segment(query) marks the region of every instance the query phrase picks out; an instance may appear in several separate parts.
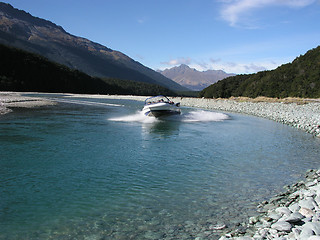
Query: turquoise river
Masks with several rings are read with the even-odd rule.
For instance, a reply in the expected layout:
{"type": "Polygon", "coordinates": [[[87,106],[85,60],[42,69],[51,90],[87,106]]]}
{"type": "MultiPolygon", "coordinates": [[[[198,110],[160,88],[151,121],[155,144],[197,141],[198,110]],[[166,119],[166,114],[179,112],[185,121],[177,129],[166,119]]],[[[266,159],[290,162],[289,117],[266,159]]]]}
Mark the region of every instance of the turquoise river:
{"type": "Polygon", "coordinates": [[[0,239],[92,239],[205,239],[209,236],[213,239],[218,239],[219,231],[214,230],[216,226],[225,225],[230,228],[254,215],[257,203],[267,199],[282,191],[284,186],[299,180],[308,168],[320,168],[320,140],[296,129],[271,121],[246,115],[216,112],[191,108],[182,108],[182,115],[162,120],[142,116],[140,112],[143,102],[129,100],[74,98],[56,95],[55,99],[60,102],[56,105],[32,109],[16,109],[11,113],[0,117],[0,239]]]}

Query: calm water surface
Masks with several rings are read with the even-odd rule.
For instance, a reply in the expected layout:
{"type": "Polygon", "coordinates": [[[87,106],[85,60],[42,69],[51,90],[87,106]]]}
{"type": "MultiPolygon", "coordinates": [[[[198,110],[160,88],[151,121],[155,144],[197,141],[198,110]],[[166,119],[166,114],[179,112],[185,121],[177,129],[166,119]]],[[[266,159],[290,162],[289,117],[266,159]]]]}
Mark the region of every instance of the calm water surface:
{"type": "Polygon", "coordinates": [[[46,107],[35,110],[17,110],[0,118],[0,239],[193,239],[198,236],[202,236],[209,226],[223,223],[231,226],[253,214],[257,202],[267,199],[281,190],[283,186],[297,181],[308,168],[320,168],[320,141],[301,131],[267,120],[249,116],[184,108],[181,116],[160,121],[142,116],[139,112],[142,106],[141,102],[125,100],[95,99],[77,99],[61,98],[64,102],[52,107],[46,107]]]}

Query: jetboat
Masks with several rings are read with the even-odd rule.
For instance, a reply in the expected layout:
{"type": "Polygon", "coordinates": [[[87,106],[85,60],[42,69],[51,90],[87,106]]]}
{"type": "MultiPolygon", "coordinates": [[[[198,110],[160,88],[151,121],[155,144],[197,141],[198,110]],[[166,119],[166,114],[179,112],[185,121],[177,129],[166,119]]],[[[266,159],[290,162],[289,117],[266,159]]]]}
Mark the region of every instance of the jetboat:
{"type": "Polygon", "coordinates": [[[142,111],[146,116],[153,116],[157,118],[160,117],[164,116],[180,114],[181,113],[180,108],[180,103],[175,103],[165,96],[161,95],[152,97],[146,99],[142,111]]]}

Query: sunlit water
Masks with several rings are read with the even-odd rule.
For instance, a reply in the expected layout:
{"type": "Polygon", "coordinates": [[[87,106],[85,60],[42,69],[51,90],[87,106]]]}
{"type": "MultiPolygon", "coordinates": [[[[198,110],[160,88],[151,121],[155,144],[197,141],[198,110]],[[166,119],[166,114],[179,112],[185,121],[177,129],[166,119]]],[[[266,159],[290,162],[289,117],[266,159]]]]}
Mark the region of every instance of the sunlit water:
{"type": "Polygon", "coordinates": [[[0,118],[0,239],[193,239],[206,236],[211,225],[224,224],[231,226],[246,219],[248,215],[253,214],[257,203],[279,192],[284,185],[296,182],[307,169],[319,167],[320,141],[303,132],[284,125],[263,119],[250,116],[183,108],[182,115],[162,120],[143,116],[139,111],[142,107],[142,102],[123,100],[89,99],[76,99],[60,98],[60,105],[31,110],[17,110],[0,118]]]}

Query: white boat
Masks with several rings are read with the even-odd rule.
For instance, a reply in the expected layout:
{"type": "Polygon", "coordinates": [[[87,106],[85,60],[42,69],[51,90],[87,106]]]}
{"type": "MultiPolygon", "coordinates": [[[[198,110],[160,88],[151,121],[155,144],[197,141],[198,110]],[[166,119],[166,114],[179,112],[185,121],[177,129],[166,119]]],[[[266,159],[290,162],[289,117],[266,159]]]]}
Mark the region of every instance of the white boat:
{"type": "Polygon", "coordinates": [[[151,97],[146,99],[142,111],[146,116],[162,117],[163,116],[174,115],[179,114],[181,113],[180,108],[180,103],[175,103],[169,100],[166,96],[160,95],[158,96],[151,97]]]}

